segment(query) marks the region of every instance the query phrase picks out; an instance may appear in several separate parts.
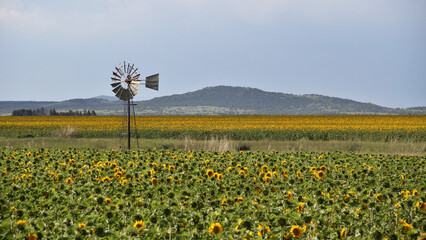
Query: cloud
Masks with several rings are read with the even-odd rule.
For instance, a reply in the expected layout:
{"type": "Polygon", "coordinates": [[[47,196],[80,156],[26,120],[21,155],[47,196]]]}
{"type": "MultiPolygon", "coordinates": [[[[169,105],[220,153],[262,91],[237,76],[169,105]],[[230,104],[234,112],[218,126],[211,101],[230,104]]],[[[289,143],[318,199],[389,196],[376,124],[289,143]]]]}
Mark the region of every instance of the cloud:
{"type": "Polygon", "coordinates": [[[0,10],[0,23],[3,29],[14,30],[18,29],[23,32],[43,32],[47,31],[52,28],[53,24],[44,16],[40,12],[28,11],[20,11],[12,9],[8,9],[3,6],[0,10]]]}
{"type": "MultiPolygon", "coordinates": [[[[97,0],[87,1],[79,0],[62,2],[50,0],[42,1],[19,1],[4,0],[0,12],[0,22],[3,31],[19,31],[31,33],[46,33],[63,34],[75,37],[82,37],[95,36],[104,34],[127,35],[137,31],[197,31],[204,28],[216,29],[234,24],[250,26],[258,26],[271,25],[280,26],[300,24],[309,25],[364,25],[369,24],[388,25],[398,21],[402,18],[410,18],[406,16],[407,10],[401,10],[401,6],[407,6],[411,3],[404,4],[393,0],[379,0],[375,1],[365,0],[350,0],[346,1],[336,0],[235,0],[181,0],[169,1],[137,0],[97,0]]],[[[420,8],[424,8],[424,4],[420,4],[420,8]]]]}

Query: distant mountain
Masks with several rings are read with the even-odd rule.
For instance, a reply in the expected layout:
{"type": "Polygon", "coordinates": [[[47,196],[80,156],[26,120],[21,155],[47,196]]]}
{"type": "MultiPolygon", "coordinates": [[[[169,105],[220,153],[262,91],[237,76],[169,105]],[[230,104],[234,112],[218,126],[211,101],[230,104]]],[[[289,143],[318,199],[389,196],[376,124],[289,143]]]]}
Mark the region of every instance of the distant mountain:
{"type": "MultiPolygon", "coordinates": [[[[267,92],[256,88],[221,86],[216,86],[182,94],[160,97],[144,101],[136,101],[135,106],[136,114],[141,115],[228,115],[245,114],[268,115],[328,115],[351,114],[426,114],[426,107],[416,107],[403,109],[399,108],[389,108],[380,106],[370,103],[364,103],[346,99],[310,94],[302,95],[298,95],[274,92],[267,92]]],[[[123,103],[120,101],[112,101],[112,97],[102,96],[88,99],[75,99],[58,102],[22,102],[0,101],[0,115],[10,115],[14,109],[35,109],[39,108],[50,109],[54,108],[58,111],[79,110],[95,110],[98,115],[120,115],[123,111],[123,103]]]]}
{"type": "Polygon", "coordinates": [[[119,101],[119,99],[117,97],[113,96],[112,96],[100,95],[102,96],[92,97],[96,99],[101,99],[111,101],[119,101]]]}

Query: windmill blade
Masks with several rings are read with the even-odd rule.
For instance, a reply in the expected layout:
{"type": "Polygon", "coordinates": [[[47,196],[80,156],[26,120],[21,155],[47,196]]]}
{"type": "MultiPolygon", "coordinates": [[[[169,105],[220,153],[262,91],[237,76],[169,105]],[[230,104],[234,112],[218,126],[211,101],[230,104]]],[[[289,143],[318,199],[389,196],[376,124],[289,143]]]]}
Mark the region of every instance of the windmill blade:
{"type": "Polygon", "coordinates": [[[131,85],[132,89],[138,91],[140,87],[137,85],[131,84],[130,87],[131,85]]]}
{"type": "Polygon", "coordinates": [[[133,98],[133,97],[130,92],[129,89],[123,89],[122,93],[120,97],[121,100],[126,101],[133,98]]]}
{"type": "Polygon", "coordinates": [[[145,87],[148,88],[155,90],[159,91],[158,90],[159,84],[159,75],[158,73],[147,77],[146,78],[145,87]]]}
{"type": "Polygon", "coordinates": [[[121,76],[117,74],[117,73],[113,71],[113,75],[119,78],[120,80],[121,76]]]}
{"type": "Polygon", "coordinates": [[[134,88],[132,85],[129,85],[129,92],[133,95],[131,96],[135,96],[137,94],[137,90],[135,89],[134,88]]]}
{"type": "Polygon", "coordinates": [[[115,88],[120,85],[121,85],[121,82],[115,82],[117,83],[113,83],[110,85],[114,88],[115,88]]]}
{"type": "Polygon", "coordinates": [[[124,101],[127,100],[126,96],[127,98],[126,93],[126,89],[123,89],[123,90],[120,95],[119,98],[119,99],[124,101]]]}
{"type": "Polygon", "coordinates": [[[134,67],[134,65],[133,63],[129,71],[129,75],[131,73],[134,67]]]}
{"type": "Polygon", "coordinates": [[[139,74],[135,75],[132,79],[133,80],[137,80],[139,78],[141,74],[139,74]]]}
{"type": "Polygon", "coordinates": [[[118,91],[119,92],[116,92],[115,96],[119,98],[120,100],[123,92],[123,88],[121,87],[116,87],[119,88],[118,91]]]}
{"type": "Polygon", "coordinates": [[[137,92],[139,90],[139,86],[131,84],[130,83],[129,87],[132,91],[137,92]]]}
{"type": "Polygon", "coordinates": [[[126,62],[124,60],[124,72],[126,72],[126,62]]]}
{"type": "Polygon", "coordinates": [[[114,93],[116,93],[121,89],[122,89],[121,83],[120,85],[116,86],[113,90],[114,93]]]}
{"type": "Polygon", "coordinates": [[[141,80],[132,80],[131,83],[137,85],[141,84],[141,80]]]}
{"type": "Polygon", "coordinates": [[[131,73],[130,72],[130,63],[128,63],[127,70],[127,74],[131,73]]]}
{"type": "Polygon", "coordinates": [[[120,81],[122,80],[112,77],[111,76],[111,80],[114,81],[120,81]]]}
{"type": "Polygon", "coordinates": [[[122,76],[123,74],[120,70],[119,68],[115,67],[116,71],[122,76]]]}
{"type": "Polygon", "coordinates": [[[127,97],[126,95],[127,99],[125,100],[132,99],[133,99],[133,95],[130,90],[131,89],[127,89],[127,97]]]}
{"type": "Polygon", "coordinates": [[[120,62],[119,66],[122,73],[123,71],[123,67],[120,62]]]}
{"type": "Polygon", "coordinates": [[[129,75],[133,76],[138,70],[138,68],[137,68],[129,75]]]}

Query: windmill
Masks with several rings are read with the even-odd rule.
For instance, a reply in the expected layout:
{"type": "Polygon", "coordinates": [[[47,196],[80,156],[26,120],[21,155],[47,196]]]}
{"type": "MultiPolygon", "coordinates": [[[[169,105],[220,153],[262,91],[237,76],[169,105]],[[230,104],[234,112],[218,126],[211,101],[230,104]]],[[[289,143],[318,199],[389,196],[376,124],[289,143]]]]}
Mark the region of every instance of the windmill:
{"type": "MultiPolygon", "coordinates": [[[[122,66],[121,62],[117,68],[117,65],[113,71],[111,79],[113,82],[111,85],[114,93],[116,97],[123,101],[127,103],[127,146],[130,151],[130,115],[130,106],[134,106],[133,101],[133,97],[136,95],[140,85],[144,83],[146,88],[149,88],[158,91],[159,81],[159,73],[147,77],[144,79],[139,79],[141,75],[138,71],[138,68],[135,68],[134,64],[126,63],[125,60],[122,66]]],[[[124,113],[123,117],[125,118],[126,114],[124,113]]],[[[133,112],[134,114],[134,107],[133,112]]]]}

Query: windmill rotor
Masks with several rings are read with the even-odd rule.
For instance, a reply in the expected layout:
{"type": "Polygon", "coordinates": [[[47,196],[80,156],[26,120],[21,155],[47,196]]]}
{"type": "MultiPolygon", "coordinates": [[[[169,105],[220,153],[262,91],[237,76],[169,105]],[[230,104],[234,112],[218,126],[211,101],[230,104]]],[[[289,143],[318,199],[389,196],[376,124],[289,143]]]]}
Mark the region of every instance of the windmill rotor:
{"type": "Polygon", "coordinates": [[[128,63],[124,61],[122,65],[121,62],[118,66],[117,65],[112,73],[111,79],[113,82],[111,85],[113,89],[115,96],[121,100],[126,101],[133,99],[134,96],[138,94],[139,86],[144,80],[145,84],[145,87],[155,90],[158,90],[159,77],[158,73],[154,75],[148,76],[145,80],[139,79],[141,76],[134,64],[128,63]]]}

